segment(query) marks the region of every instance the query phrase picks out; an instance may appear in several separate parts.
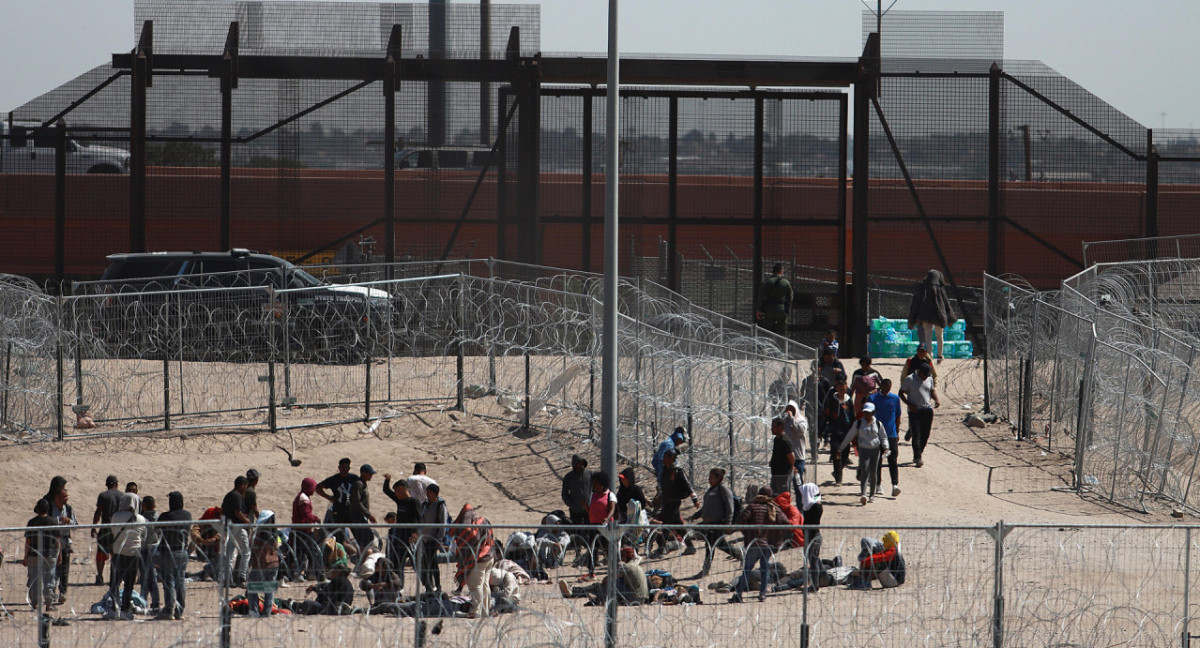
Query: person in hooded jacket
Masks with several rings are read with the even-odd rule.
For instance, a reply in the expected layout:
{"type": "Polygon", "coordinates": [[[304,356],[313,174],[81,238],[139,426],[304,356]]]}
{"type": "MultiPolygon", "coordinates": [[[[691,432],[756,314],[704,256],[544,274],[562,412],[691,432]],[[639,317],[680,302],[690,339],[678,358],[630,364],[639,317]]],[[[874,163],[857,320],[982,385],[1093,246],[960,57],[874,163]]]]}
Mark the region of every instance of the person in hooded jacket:
{"type": "Polygon", "coordinates": [[[319,555],[319,548],[323,541],[322,532],[315,525],[322,521],[313,511],[312,496],[316,493],[317,481],[310,477],[302,479],[300,491],[293,500],[291,521],[293,526],[289,538],[292,554],[295,558],[296,575],[305,574],[313,580],[318,580],[322,571],[322,562],[319,555]]]}
{"type": "Polygon", "coordinates": [[[114,529],[113,555],[115,560],[114,576],[109,588],[114,605],[120,597],[119,611],[115,609],[109,618],[132,619],[132,597],[135,582],[141,570],[141,554],[146,535],[146,520],[139,512],[141,500],[136,493],[123,493],[119,502],[118,511],[112,516],[112,524],[117,525],[114,529]]]}
{"type": "Polygon", "coordinates": [[[848,449],[852,441],[857,443],[859,458],[857,476],[860,483],[860,501],[863,506],[873,499],[879,487],[880,458],[889,452],[889,444],[885,426],[875,418],[875,403],[868,402],[863,405],[862,418],[855,421],[848,434],[845,435],[841,448],[848,449]]]}
{"type": "Polygon", "coordinates": [[[636,471],[633,467],[627,467],[618,474],[619,486],[617,493],[617,505],[618,521],[622,524],[635,524],[639,521],[632,518],[629,506],[631,502],[637,502],[640,511],[648,511],[649,504],[642,487],[637,484],[636,471]]]}
{"type": "Polygon", "coordinates": [[[778,525],[785,515],[774,502],[771,488],[764,486],[759,489],[757,495],[743,510],[736,522],[743,532],[745,550],[742,574],[737,581],[734,595],[729,599],[729,603],[739,603],[743,601],[742,595],[749,585],[751,571],[756,562],[759,566],[760,602],[765,600],[769,582],[770,563],[773,553],[772,547],[778,544],[777,531],[766,527],[778,525]]]}
{"type": "Polygon", "coordinates": [[[801,488],[802,497],[800,506],[806,528],[805,557],[805,562],[808,567],[807,581],[809,589],[814,592],[819,589],[822,566],[820,560],[820,552],[822,544],[822,537],[820,527],[823,511],[823,505],[818,485],[814,483],[805,483],[801,488]]]}
{"type": "Polygon", "coordinates": [[[797,474],[792,486],[795,497],[799,498],[799,487],[805,478],[808,435],[809,427],[807,418],[801,413],[801,409],[795,400],[789,400],[781,416],[784,427],[784,433],[792,443],[795,454],[797,474]]]}
{"type": "MultiPolygon", "coordinates": [[[[791,493],[786,491],[774,496],[774,501],[786,518],[786,523],[795,527],[803,525],[804,519],[800,510],[792,503],[791,493]]],[[[780,549],[795,548],[802,548],[804,544],[804,533],[802,529],[796,528],[790,532],[780,549]]]]}
{"type": "Polygon", "coordinates": [[[906,564],[902,554],[899,534],[892,530],[885,533],[879,541],[868,538],[862,538],[863,549],[859,557],[859,566],[849,579],[849,589],[871,589],[872,580],[879,580],[884,587],[892,587],[904,584],[906,577],[906,564]],[[888,572],[888,577],[880,577],[884,571],[888,572]]]}
{"type": "Polygon", "coordinates": [[[935,331],[937,338],[937,361],[941,362],[944,356],[943,329],[955,323],[957,319],[945,289],[941,272],[935,269],[929,269],[924,280],[915,286],[907,324],[909,329],[917,329],[919,340],[928,349],[933,342],[932,338],[935,331]]]}
{"type": "Polygon", "coordinates": [[[79,524],[71,506],[68,502],[69,494],[66,488],[67,480],[61,476],[56,476],[52,478],[48,493],[44,498],[49,506],[49,514],[55,523],[64,527],[60,535],[59,547],[60,551],[60,558],[56,567],[55,575],[58,591],[57,603],[62,604],[66,602],[72,549],[70,527],[79,524]]]}
{"type": "Polygon", "coordinates": [[[176,525],[162,527],[162,544],[158,553],[160,577],[162,581],[164,606],[158,616],[160,620],[180,620],[184,618],[184,610],[186,606],[186,571],[189,559],[188,548],[193,525],[191,513],[184,508],[184,498],[180,491],[173,491],[168,494],[168,510],[159,517],[160,522],[172,522],[176,525]]]}

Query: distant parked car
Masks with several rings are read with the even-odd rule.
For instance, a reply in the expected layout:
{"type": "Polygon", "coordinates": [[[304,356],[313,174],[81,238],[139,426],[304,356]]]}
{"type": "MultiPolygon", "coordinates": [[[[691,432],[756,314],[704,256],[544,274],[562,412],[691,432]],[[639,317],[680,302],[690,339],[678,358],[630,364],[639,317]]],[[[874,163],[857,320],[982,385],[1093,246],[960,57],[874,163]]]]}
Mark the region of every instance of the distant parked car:
{"type": "MultiPolygon", "coordinates": [[[[0,125],[0,173],[55,173],[57,126],[42,127],[39,123],[2,121],[0,125]]],[[[74,174],[85,173],[129,173],[130,153],[124,149],[85,143],[68,137],[65,144],[66,172],[74,174]]]]}
{"type": "Polygon", "coordinates": [[[398,323],[402,308],[387,291],[368,286],[331,284],[320,281],[285,259],[236,248],[228,252],[166,252],[115,254],[108,257],[109,265],[99,281],[79,284],[86,292],[100,295],[95,326],[106,342],[120,344],[136,341],[141,355],[147,350],[214,360],[263,359],[273,347],[277,358],[308,359],[337,362],[358,362],[369,356],[398,323]],[[273,289],[277,297],[273,303],[267,288],[273,289]]]}
{"type": "Polygon", "coordinates": [[[395,170],[400,171],[425,170],[479,171],[487,165],[490,149],[485,147],[432,147],[430,148],[408,148],[399,150],[395,157],[395,170]]]}

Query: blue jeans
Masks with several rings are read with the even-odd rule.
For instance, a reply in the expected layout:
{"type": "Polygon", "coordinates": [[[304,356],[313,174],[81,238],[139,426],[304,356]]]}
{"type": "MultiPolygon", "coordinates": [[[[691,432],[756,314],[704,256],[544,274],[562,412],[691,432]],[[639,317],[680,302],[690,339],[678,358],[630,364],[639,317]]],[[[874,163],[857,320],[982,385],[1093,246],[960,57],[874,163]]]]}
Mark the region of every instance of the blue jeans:
{"type": "Polygon", "coordinates": [[[749,581],[749,575],[755,563],[759,563],[760,588],[760,596],[765,596],[768,587],[770,564],[772,552],[769,547],[752,545],[746,549],[744,557],[743,571],[736,585],[736,593],[739,597],[747,589],[749,581]]]}
{"type": "Polygon", "coordinates": [[[164,612],[181,617],[186,603],[186,570],[189,559],[187,550],[169,550],[163,549],[158,552],[159,564],[159,573],[163,586],[164,612]]]}
{"type": "MultiPolygon", "coordinates": [[[[269,568],[267,569],[251,569],[249,573],[248,584],[252,582],[268,582],[277,580],[277,568],[269,568]]],[[[274,592],[269,591],[261,594],[263,602],[261,615],[265,616],[270,616],[272,612],[274,592]]],[[[248,592],[247,597],[249,605],[249,616],[258,616],[260,594],[256,592],[248,592]]]]}
{"type": "Polygon", "coordinates": [[[142,571],[140,576],[141,590],[142,597],[151,608],[159,607],[161,602],[158,585],[158,562],[159,546],[151,546],[142,549],[142,571]]]}

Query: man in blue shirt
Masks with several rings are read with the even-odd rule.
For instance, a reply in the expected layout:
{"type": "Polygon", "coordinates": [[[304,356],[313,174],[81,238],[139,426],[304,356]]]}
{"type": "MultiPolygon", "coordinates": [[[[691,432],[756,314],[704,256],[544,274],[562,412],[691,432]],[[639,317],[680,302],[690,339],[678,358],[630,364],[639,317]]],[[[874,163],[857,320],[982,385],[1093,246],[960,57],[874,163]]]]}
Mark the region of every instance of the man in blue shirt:
{"type": "MultiPolygon", "coordinates": [[[[898,395],[891,392],[892,383],[891,379],[883,379],[877,392],[868,397],[867,401],[875,405],[875,416],[884,426],[888,438],[889,448],[887,460],[892,486],[892,496],[896,497],[901,493],[898,483],[897,451],[898,443],[898,430],[900,425],[901,409],[901,402],[898,395]]],[[[880,473],[882,473],[882,460],[878,465],[880,473]]],[[[882,484],[881,478],[877,478],[876,483],[882,484]]]]}
{"type": "Polygon", "coordinates": [[[661,480],[664,469],[663,457],[669,451],[679,452],[682,445],[686,444],[686,430],[682,427],[677,427],[669,438],[663,441],[658,447],[652,461],[652,465],[655,471],[657,480],[661,480]]]}

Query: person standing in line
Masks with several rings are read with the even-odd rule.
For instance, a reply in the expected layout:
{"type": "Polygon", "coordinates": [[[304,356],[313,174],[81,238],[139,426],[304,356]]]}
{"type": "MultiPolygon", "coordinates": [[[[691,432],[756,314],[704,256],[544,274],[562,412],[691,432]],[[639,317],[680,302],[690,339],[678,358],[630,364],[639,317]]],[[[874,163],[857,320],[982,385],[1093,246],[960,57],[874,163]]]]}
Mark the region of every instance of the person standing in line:
{"type": "MultiPolygon", "coordinates": [[[[222,574],[228,584],[239,587],[244,586],[249,570],[249,539],[247,527],[231,527],[225,545],[222,574]],[[235,565],[234,553],[237,557],[235,565]]],[[[248,486],[248,481],[243,475],[235,477],[234,488],[225,495],[221,505],[223,521],[228,524],[245,525],[251,522],[245,512],[243,496],[248,486]]]]}
{"type": "Polygon", "coordinates": [[[783,264],[777,262],[773,267],[771,276],[765,279],[760,286],[758,300],[755,309],[755,318],[759,326],[773,333],[780,335],[786,335],[787,318],[792,306],[793,290],[789,281],[783,276],[784,272],[783,264]]]}
{"type": "MultiPolygon", "coordinates": [[[[899,475],[897,463],[899,438],[898,434],[902,409],[899,397],[891,392],[892,384],[891,379],[883,379],[880,385],[880,390],[869,398],[869,402],[875,406],[875,416],[884,426],[888,443],[888,451],[886,457],[892,485],[892,497],[900,496],[899,475]]],[[[882,457],[879,463],[880,472],[875,483],[882,485],[882,468],[883,462],[882,457]]]]}
{"type": "Polygon", "coordinates": [[[71,533],[71,527],[79,524],[72,507],[68,502],[69,493],[66,487],[67,480],[60,476],[55,476],[52,480],[49,491],[45,497],[49,506],[49,515],[59,525],[64,527],[60,534],[59,541],[60,556],[57,562],[55,576],[58,592],[57,604],[62,604],[66,602],[72,550],[71,533]]]}
{"type": "Polygon", "coordinates": [[[719,548],[732,557],[740,558],[739,554],[728,544],[727,530],[732,521],[734,510],[734,501],[732,491],[722,483],[727,472],[721,468],[712,468],[709,474],[710,487],[703,495],[701,508],[688,519],[692,521],[699,520],[701,524],[708,526],[721,526],[726,528],[718,529],[706,529],[700,532],[706,540],[706,552],[704,564],[697,578],[708,576],[715,551],[719,548]]]}
{"type": "MultiPolygon", "coordinates": [[[[363,464],[360,468],[360,478],[352,486],[350,502],[351,502],[349,523],[359,524],[376,523],[376,519],[370,510],[368,484],[376,473],[375,469],[369,464],[363,464]]],[[[354,537],[359,549],[359,562],[369,554],[368,547],[376,540],[373,530],[368,527],[354,527],[351,532],[354,537]]]]}
{"type": "Polygon", "coordinates": [[[421,520],[423,525],[420,531],[421,548],[417,558],[421,584],[428,591],[441,592],[440,571],[437,557],[441,539],[445,533],[448,515],[446,501],[441,498],[439,485],[434,483],[427,486],[427,499],[421,508],[421,520]]]}
{"type": "Polygon", "coordinates": [[[180,491],[173,491],[168,494],[169,510],[158,518],[160,522],[173,524],[162,528],[162,543],[159,553],[159,569],[162,580],[164,605],[156,620],[183,620],[186,603],[186,574],[189,558],[188,548],[194,526],[192,514],[184,508],[184,498],[180,491]]]}
{"type": "MultiPolygon", "coordinates": [[[[417,535],[416,528],[391,528],[388,534],[387,555],[398,580],[401,591],[404,586],[404,567],[406,563],[413,563],[413,549],[417,535]]],[[[409,492],[408,481],[398,479],[393,485],[390,473],[384,473],[383,491],[396,505],[394,524],[417,524],[421,521],[419,505],[409,492]]]]}
{"type": "MultiPolygon", "coordinates": [[[[111,523],[112,516],[117,512],[121,494],[118,487],[119,481],[115,475],[108,475],[105,481],[106,490],[98,495],[96,507],[93,517],[92,524],[107,524],[111,523]]],[[[96,564],[97,568],[96,585],[104,585],[104,567],[112,553],[113,534],[111,529],[107,528],[98,529],[93,527],[90,533],[97,543],[96,564]]],[[[112,565],[108,579],[112,580],[112,565]]]]}
{"type": "Polygon", "coordinates": [[[427,465],[421,461],[414,464],[413,474],[407,479],[409,495],[415,499],[418,506],[424,505],[426,498],[426,491],[429,485],[437,483],[427,475],[427,465]]]}
{"type": "Polygon", "coordinates": [[[56,609],[55,588],[55,570],[60,555],[59,532],[51,528],[58,525],[58,521],[50,516],[50,505],[44,498],[35,503],[34,511],[35,516],[26,523],[24,550],[22,563],[27,569],[27,581],[28,599],[33,610],[53,611],[56,609]]]}
{"type": "Polygon", "coordinates": [[[577,454],[571,456],[571,470],[562,479],[561,500],[567,508],[572,525],[588,525],[588,508],[591,492],[591,472],[587,470],[588,463],[586,459],[577,454]]]}
{"type": "Polygon", "coordinates": [[[941,272],[931,268],[923,281],[915,286],[907,323],[909,329],[917,329],[920,342],[928,349],[932,343],[935,330],[937,339],[937,363],[941,362],[944,356],[943,329],[958,321],[946,292],[941,272]]]}
{"type": "MultiPolygon", "coordinates": [[[[142,550],[142,569],[140,577],[141,595],[150,607],[152,612],[156,614],[161,610],[161,599],[158,585],[159,581],[158,566],[158,554],[161,538],[161,531],[159,527],[153,526],[147,526],[146,536],[142,550]]],[[[158,520],[155,497],[147,495],[141,502],[142,513],[148,523],[152,523],[158,520]]]]}
{"type": "Polygon", "coordinates": [[[807,567],[807,586],[811,592],[816,592],[820,587],[820,575],[823,571],[820,559],[820,552],[823,540],[820,527],[823,511],[823,505],[817,483],[806,483],[801,488],[801,511],[803,516],[805,528],[805,563],[807,567]]]}
{"type": "Polygon", "coordinates": [[[852,441],[857,441],[859,460],[857,470],[857,477],[860,483],[860,503],[864,505],[873,500],[878,487],[879,460],[882,452],[887,452],[887,436],[883,426],[875,417],[875,405],[868,402],[863,405],[862,417],[855,422],[842,442],[841,449],[848,449],[852,441]]]}
{"type": "Polygon", "coordinates": [[[109,619],[132,620],[132,596],[136,580],[141,570],[141,552],[146,536],[146,520],[139,512],[141,502],[137,494],[128,492],[123,494],[117,511],[112,520],[113,524],[122,525],[115,527],[113,548],[115,561],[114,568],[115,577],[110,586],[110,592],[114,607],[109,619]],[[121,602],[117,608],[118,597],[121,602]]]}
{"type": "Polygon", "coordinates": [[[798,470],[796,453],[792,442],[784,432],[784,422],[782,417],[772,419],[771,430],[774,437],[771,457],[769,463],[771,475],[771,486],[772,492],[785,492],[789,490],[798,470]]]}
{"type": "Polygon", "coordinates": [[[907,406],[913,435],[912,442],[914,465],[918,468],[923,467],[923,453],[927,445],[931,430],[935,407],[941,406],[930,374],[931,370],[928,365],[920,365],[915,372],[905,378],[899,394],[900,400],[907,406]]]}

